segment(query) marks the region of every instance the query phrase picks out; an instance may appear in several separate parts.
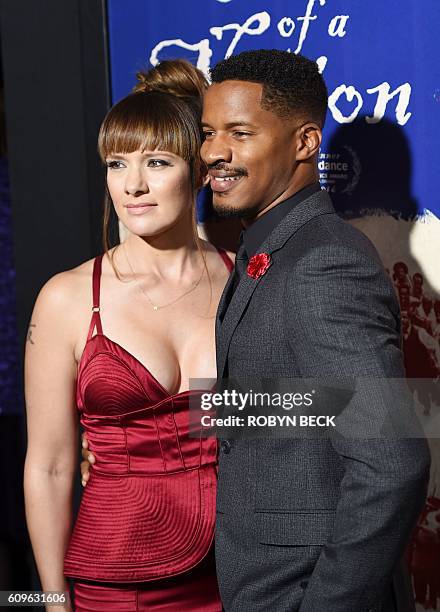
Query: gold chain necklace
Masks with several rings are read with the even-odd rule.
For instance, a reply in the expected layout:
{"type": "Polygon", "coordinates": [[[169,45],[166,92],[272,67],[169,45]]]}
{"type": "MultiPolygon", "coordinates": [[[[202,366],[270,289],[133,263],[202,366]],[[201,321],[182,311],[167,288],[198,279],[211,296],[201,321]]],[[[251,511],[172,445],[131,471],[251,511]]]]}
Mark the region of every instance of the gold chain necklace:
{"type": "Polygon", "coordinates": [[[142,286],[139,280],[138,276],[134,271],[127,254],[124,242],[122,245],[126,259],[132,274],[139,288],[146,298],[152,307],[155,312],[166,307],[170,306],[174,304],[196,289],[200,283],[203,277],[205,271],[205,267],[203,267],[202,272],[198,280],[194,282],[192,287],[176,298],[170,302],[162,305],[158,305],[153,302],[147,292],[142,286]]]}

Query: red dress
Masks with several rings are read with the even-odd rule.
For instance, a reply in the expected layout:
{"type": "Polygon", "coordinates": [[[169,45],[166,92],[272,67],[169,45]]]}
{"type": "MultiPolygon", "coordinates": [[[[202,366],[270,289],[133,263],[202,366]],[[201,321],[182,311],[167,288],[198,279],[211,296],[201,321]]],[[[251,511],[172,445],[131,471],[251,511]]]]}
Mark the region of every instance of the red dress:
{"type": "MultiPolygon", "coordinates": [[[[93,313],[86,344],[78,369],[77,402],[83,426],[96,461],[85,489],[65,560],[65,575],[76,579],[75,592],[76,610],[190,611],[217,612],[221,607],[215,576],[213,549],[215,514],[217,444],[215,438],[202,437],[200,432],[190,431],[189,402],[200,395],[200,391],[187,391],[170,395],[146,367],[121,346],[104,335],[100,317],[100,284],[102,255],[95,259],[93,273],[93,313]]],[[[229,270],[234,267],[224,251],[219,252],[229,270]]]]}

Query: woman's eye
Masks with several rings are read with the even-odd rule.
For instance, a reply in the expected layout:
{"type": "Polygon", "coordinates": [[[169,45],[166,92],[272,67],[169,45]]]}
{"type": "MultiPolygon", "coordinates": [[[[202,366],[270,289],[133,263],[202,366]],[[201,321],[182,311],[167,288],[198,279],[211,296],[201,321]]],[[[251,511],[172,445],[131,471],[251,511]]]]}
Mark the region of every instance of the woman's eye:
{"type": "Polygon", "coordinates": [[[123,167],[123,163],[121,161],[113,160],[109,160],[111,161],[107,161],[106,164],[107,168],[114,169],[118,169],[123,167]]]}
{"type": "Polygon", "coordinates": [[[168,166],[170,165],[170,163],[164,160],[158,159],[151,159],[149,160],[148,161],[148,167],[153,167],[153,168],[157,167],[168,166]]]}
{"type": "Polygon", "coordinates": [[[210,137],[212,137],[214,132],[212,131],[208,131],[208,130],[203,132],[203,138],[206,139],[210,137]]]}

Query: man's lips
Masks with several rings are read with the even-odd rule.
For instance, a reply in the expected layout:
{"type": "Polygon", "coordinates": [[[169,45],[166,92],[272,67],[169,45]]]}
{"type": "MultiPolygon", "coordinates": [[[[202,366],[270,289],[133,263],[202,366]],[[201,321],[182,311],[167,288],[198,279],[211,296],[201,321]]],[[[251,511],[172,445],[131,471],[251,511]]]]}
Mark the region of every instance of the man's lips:
{"type": "Polygon", "coordinates": [[[211,189],[215,192],[219,192],[223,193],[229,191],[238,184],[243,177],[244,179],[243,175],[229,175],[222,173],[218,172],[214,174],[214,173],[209,172],[211,189]]]}

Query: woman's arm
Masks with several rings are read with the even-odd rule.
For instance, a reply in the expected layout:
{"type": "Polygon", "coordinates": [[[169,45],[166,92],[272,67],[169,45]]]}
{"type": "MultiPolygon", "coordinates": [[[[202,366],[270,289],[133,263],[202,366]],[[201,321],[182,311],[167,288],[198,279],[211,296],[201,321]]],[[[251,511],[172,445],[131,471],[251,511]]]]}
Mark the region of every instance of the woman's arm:
{"type": "Polygon", "coordinates": [[[45,285],[36,301],[27,342],[25,361],[25,391],[27,411],[28,445],[25,465],[24,484],[27,523],[43,590],[66,590],[67,584],[63,575],[63,562],[71,531],[73,478],[76,470],[77,422],[75,395],[76,373],[77,368],[74,353],[74,326],[70,315],[75,300],[71,285],[71,273],[67,272],[56,276],[45,285]]]}

